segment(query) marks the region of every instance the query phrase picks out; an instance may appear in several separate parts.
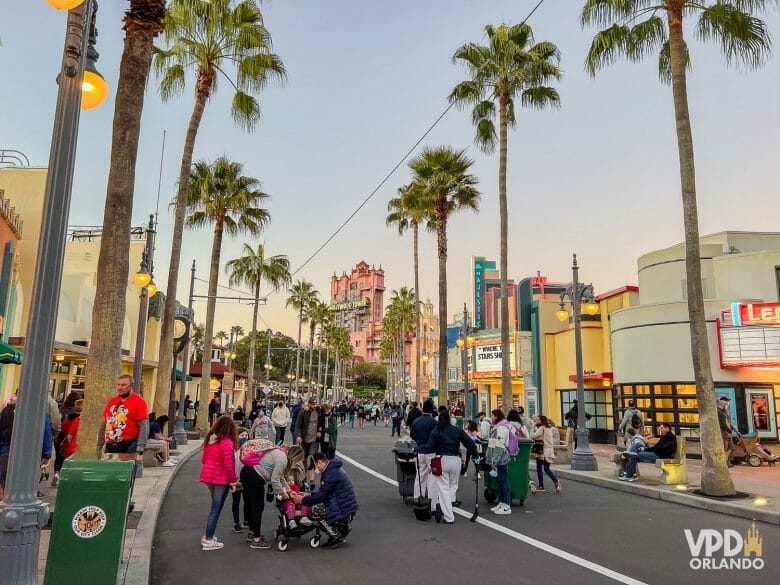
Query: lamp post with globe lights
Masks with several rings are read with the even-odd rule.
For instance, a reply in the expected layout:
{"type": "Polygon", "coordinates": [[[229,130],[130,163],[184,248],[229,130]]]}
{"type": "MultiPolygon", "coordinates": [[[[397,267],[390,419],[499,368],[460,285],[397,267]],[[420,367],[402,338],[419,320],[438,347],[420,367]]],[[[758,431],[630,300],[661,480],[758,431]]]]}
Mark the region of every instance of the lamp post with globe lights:
{"type": "Polygon", "coordinates": [[[595,302],[592,284],[585,285],[579,282],[577,257],[574,253],[572,266],[573,276],[573,282],[560,296],[560,308],[556,313],[556,317],[561,321],[567,321],[570,317],[569,313],[565,308],[564,302],[567,298],[572,308],[572,318],[575,336],[575,350],[578,410],[576,435],[577,439],[577,446],[572,455],[571,469],[582,471],[598,471],[598,463],[589,445],[589,433],[586,427],[586,421],[581,333],[581,315],[583,308],[588,315],[596,315],[599,311],[599,305],[595,302]]]}
{"type": "Polygon", "coordinates": [[[136,334],[133,377],[136,382],[136,388],[142,396],[144,387],[143,388],[142,370],[148,313],[149,299],[157,293],[157,287],[153,279],[153,272],[154,268],[153,259],[155,228],[154,216],[152,213],[146,232],[146,244],[142,254],[140,269],[133,277],[135,283],[140,289],[139,313],[136,334]]]}

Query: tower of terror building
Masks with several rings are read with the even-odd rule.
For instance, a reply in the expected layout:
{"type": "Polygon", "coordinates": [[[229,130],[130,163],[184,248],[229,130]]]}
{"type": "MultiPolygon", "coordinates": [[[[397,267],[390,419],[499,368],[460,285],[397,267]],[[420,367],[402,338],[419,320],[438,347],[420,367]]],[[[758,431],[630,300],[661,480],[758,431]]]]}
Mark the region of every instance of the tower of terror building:
{"type": "Polygon", "coordinates": [[[366,262],[360,261],[348,275],[345,271],[341,276],[333,275],[331,281],[330,309],[334,316],[336,325],[344,328],[349,332],[355,360],[376,363],[380,362],[380,344],[382,335],[383,301],[385,288],[384,283],[384,272],[381,267],[377,269],[369,266],[366,262]]]}

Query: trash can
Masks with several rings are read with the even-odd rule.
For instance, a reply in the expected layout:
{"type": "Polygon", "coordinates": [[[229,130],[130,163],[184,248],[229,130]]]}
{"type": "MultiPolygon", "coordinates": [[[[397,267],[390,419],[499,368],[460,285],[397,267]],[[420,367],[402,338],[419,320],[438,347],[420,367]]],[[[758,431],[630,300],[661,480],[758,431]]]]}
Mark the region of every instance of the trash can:
{"type": "Polygon", "coordinates": [[[395,458],[399,493],[402,497],[405,504],[408,498],[414,497],[414,483],[417,477],[416,456],[414,449],[416,445],[415,441],[399,440],[395,444],[392,450],[395,455],[395,458]]]}
{"type": "Polygon", "coordinates": [[[123,548],[127,515],[134,478],[134,455],[110,454],[97,461],[94,456],[75,456],[65,460],[61,473],[56,502],[44,581],[44,585],[103,585],[116,583],[123,548]]]}
{"type": "MultiPolygon", "coordinates": [[[[518,443],[519,451],[517,455],[510,458],[507,469],[510,488],[510,492],[512,500],[518,500],[521,507],[528,495],[529,483],[529,464],[531,448],[533,441],[529,439],[525,439],[519,438],[518,443]]],[[[483,475],[485,479],[485,485],[484,496],[487,501],[492,503],[498,500],[500,493],[497,478],[492,477],[486,472],[490,469],[489,465],[483,475]]]]}

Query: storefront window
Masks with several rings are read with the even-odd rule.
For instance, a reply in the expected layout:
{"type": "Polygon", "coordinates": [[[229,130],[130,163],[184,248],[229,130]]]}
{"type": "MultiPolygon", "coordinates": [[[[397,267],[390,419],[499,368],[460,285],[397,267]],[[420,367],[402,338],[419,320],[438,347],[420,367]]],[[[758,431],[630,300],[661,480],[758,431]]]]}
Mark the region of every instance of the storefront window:
{"type": "Polygon", "coordinates": [[[693,384],[677,384],[676,387],[676,394],[696,394],[696,386],[693,384]]]}
{"type": "Polygon", "coordinates": [[[654,385],[655,394],[668,395],[673,393],[673,386],[669,384],[663,384],[661,385],[654,385]]]}
{"type": "Polygon", "coordinates": [[[678,408],[682,410],[687,409],[698,409],[698,401],[694,398],[683,398],[677,400],[678,404],[678,408]]]}

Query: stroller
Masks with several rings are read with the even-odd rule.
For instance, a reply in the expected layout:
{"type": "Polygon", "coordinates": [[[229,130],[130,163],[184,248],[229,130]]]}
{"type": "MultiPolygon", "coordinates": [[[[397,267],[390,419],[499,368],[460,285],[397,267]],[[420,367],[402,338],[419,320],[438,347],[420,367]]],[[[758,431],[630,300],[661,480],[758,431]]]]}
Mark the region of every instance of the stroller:
{"type": "MultiPolygon", "coordinates": [[[[320,546],[321,536],[321,531],[319,525],[315,522],[308,526],[304,526],[297,522],[296,528],[289,527],[289,521],[282,507],[282,500],[276,496],[274,502],[279,514],[279,522],[278,527],[274,530],[273,537],[276,542],[277,549],[282,552],[287,551],[290,538],[294,537],[301,538],[314,530],[314,533],[309,540],[310,547],[315,549],[320,546]]],[[[296,517],[301,513],[296,510],[296,517]]]]}
{"type": "Polygon", "coordinates": [[[751,467],[759,467],[765,460],[769,466],[774,466],[780,457],[774,455],[760,444],[760,441],[756,430],[751,433],[745,434],[734,433],[733,440],[735,447],[732,453],[732,460],[739,460],[747,462],[751,467]]]}

